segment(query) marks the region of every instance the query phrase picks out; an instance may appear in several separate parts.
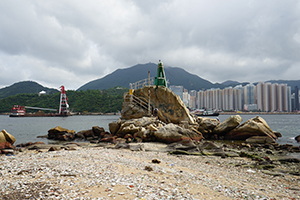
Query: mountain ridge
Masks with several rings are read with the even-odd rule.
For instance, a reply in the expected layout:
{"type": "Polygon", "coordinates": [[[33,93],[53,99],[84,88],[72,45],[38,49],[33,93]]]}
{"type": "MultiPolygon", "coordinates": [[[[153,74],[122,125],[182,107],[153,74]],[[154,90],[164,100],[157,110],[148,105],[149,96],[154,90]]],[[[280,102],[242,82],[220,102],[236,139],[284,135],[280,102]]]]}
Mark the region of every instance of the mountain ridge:
{"type": "MultiPolygon", "coordinates": [[[[154,77],[156,76],[157,64],[151,63],[145,64],[138,64],[128,68],[122,69],[118,69],[106,76],[89,82],[77,89],[77,91],[91,89],[98,89],[98,90],[111,88],[116,86],[129,87],[129,83],[133,83],[147,78],[148,76],[148,71],[150,71],[151,76],[154,77]]],[[[222,88],[226,87],[218,83],[214,84],[209,81],[199,77],[199,76],[190,73],[179,67],[175,67],[165,66],[164,69],[166,75],[166,79],[170,82],[169,85],[182,85],[186,89],[191,90],[195,90],[206,89],[216,87],[222,88]]]]}
{"type": "Polygon", "coordinates": [[[50,93],[54,93],[59,92],[59,90],[51,88],[45,87],[36,82],[32,81],[19,81],[21,82],[17,82],[11,85],[0,89],[0,99],[10,96],[14,96],[14,95],[26,93],[27,94],[31,94],[38,93],[42,91],[44,91],[48,94],[50,93]]]}
{"type": "MultiPolygon", "coordinates": [[[[118,86],[129,88],[129,83],[133,83],[138,81],[144,79],[148,78],[148,71],[150,71],[151,78],[156,76],[157,68],[157,64],[153,63],[148,63],[144,64],[138,64],[128,68],[118,69],[102,78],[96,79],[86,83],[77,89],[76,91],[85,90],[98,90],[109,89],[118,86]]],[[[235,87],[236,85],[240,85],[244,86],[250,82],[239,82],[231,80],[226,81],[222,83],[213,83],[194,74],[188,72],[181,68],[177,67],[165,66],[164,68],[166,76],[167,81],[169,81],[168,85],[182,85],[185,89],[190,90],[204,90],[214,88],[218,88],[222,89],[226,87],[235,87]]],[[[22,93],[37,93],[43,90],[48,93],[53,92],[59,92],[59,90],[54,89],[43,86],[33,81],[21,81],[0,89],[0,99],[22,93]]],[[[300,80],[270,80],[265,82],[277,83],[279,84],[284,83],[291,87],[293,94],[294,90],[294,87],[297,86],[300,88],[300,80]]],[[[258,83],[252,83],[255,85],[258,83]]]]}

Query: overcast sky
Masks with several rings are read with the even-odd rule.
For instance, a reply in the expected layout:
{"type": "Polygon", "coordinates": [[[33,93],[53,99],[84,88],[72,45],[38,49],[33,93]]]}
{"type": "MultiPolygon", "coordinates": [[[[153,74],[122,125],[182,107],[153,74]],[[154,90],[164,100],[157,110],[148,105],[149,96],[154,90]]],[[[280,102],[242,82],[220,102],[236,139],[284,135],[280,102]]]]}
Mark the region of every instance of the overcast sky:
{"type": "Polygon", "coordinates": [[[33,0],[0,0],[0,89],[16,82],[28,80],[36,81],[46,87],[59,88],[62,84],[69,90],[77,89],[84,84],[95,79],[101,78],[119,68],[127,68],[137,64],[142,64],[151,62],[156,63],[161,59],[165,66],[180,67],[191,73],[214,83],[229,80],[252,82],[283,79],[288,80],[300,80],[300,1],[296,0],[193,0],[150,0],[146,1],[136,0],[53,0],[49,1],[33,0]]]}

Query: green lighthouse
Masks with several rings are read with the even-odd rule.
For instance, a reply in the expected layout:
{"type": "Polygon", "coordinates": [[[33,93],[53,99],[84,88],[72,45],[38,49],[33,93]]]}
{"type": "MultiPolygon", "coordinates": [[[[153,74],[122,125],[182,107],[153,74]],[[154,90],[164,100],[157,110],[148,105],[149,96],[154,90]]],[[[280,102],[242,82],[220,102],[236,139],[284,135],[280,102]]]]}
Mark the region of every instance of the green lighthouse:
{"type": "Polygon", "coordinates": [[[157,71],[157,77],[155,77],[155,85],[158,86],[163,86],[167,87],[167,84],[165,75],[163,67],[163,62],[162,64],[161,60],[159,60],[157,71]]]}

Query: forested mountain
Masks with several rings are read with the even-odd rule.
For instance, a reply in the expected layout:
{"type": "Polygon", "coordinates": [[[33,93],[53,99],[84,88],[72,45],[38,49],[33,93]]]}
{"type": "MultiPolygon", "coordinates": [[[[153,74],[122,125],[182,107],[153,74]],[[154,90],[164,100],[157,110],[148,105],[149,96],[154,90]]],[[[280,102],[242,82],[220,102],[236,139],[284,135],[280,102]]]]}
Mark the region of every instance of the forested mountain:
{"type": "MultiPolygon", "coordinates": [[[[145,64],[140,64],[124,69],[118,69],[110,74],[104,77],[87,83],[79,88],[78,90],[97,89],[99,90],[106,89],[117,86],[120,86],[129,88],[129,84],[136,82],[140,80],[148,78],[148,71],[150,71],[150,77],[157,77],[157,64],[151,63],[145,64]]],[[[196,90],[214,88],[218,87],[219,88],[224,88],[224,86],[220,84],[214,84],[204,79],[203,79],[196,75],[188,73],[188,72],[181,68],[164,66],[164,69],[167,81],[169,81],[169,85],[182,85],[185,89],[192,90],[196,90]]]]}
{"type": "Polygon", "coordinates": [[[31,81],[21,81],[23,82],[14,83],[13,85],[0,89],[0,99],[3,98],[19,94],[36,94],[42,91],[44,91],[48,94],[52,94],[58,92],[59,92],[59,90],[48,88],[41,85],[35,82],[31,81]]]}

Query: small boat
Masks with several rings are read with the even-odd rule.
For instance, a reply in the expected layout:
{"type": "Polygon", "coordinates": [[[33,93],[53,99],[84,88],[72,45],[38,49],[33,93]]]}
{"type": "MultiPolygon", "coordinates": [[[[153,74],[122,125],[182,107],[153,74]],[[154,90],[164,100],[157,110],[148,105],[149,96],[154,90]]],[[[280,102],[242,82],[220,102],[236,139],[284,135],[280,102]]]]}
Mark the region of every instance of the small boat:
{"type": "Polygon", "coordinates": [[[197,116],[219,116],[219,113],[215,111],[209,110],[194,110],[196,111],[192,111],[191,114],[193,114],[197,116]]]}
{"type": "Polygon", "coordinates": [[[207,112],[206,110],[206,112],[195,114],[198,116],[219,116],[219,113],[217,112],[207,112]]]}
{"type": "Polygon", "coordinates": [[[16,117],[25,116],[25,106],[16,105],[15,104],[11,110],[10,118],[11,117],[16,117]]]}

